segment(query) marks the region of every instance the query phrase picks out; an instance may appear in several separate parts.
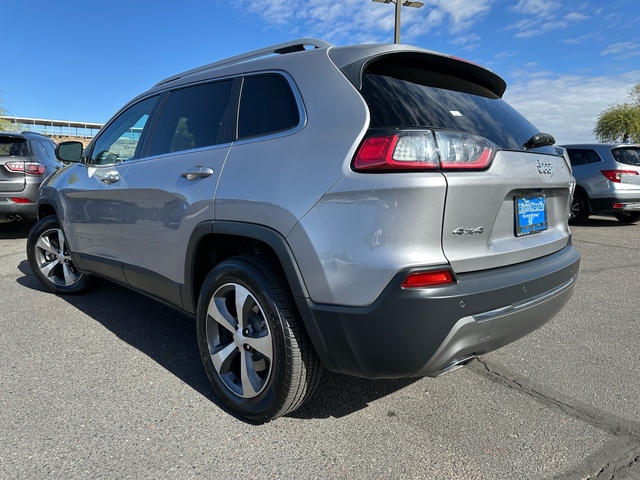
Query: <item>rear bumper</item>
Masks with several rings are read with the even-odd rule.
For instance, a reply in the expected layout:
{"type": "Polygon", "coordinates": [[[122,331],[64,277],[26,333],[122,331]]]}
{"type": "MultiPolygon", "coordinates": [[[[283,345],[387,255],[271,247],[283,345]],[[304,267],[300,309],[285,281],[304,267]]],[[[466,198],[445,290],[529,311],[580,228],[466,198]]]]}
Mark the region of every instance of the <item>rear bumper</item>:
{"type": "Polygon", "coordinates": [[[640,195],[636,194],[632,196],[626,195],[622,195],[614,197],[598,198],[590,198],[591,207],[593,212],[600,213],[636,212],[640,211],[640,195]],[[618,207],[614,208],[614,205],[619,205],[618,207]]]}
{"type": "Polygon", "coordinates": [[[401,282],[411,270],[402,272],[394,278],[376,301],[370,306],[357,308],[314,304],[307,299],[297,299],[306,326],[318,354],[328,369],[347,374],[371,378],[398,378],[414,376],[437,376],[465,363],[475,356],[487,353],[515,341],[545,324],[559,312],[572,296],[581,256],[571,244],[560,251],[543,258],[508,267],[459,275],[455,284],[431,289],[402,289],[401,282]]]}
{"type": "Polygon", "coordinates": [[[16,203],[5,198],[0,198],[0,222],[23,220],[37,220],[37,203],[16,203]]]}

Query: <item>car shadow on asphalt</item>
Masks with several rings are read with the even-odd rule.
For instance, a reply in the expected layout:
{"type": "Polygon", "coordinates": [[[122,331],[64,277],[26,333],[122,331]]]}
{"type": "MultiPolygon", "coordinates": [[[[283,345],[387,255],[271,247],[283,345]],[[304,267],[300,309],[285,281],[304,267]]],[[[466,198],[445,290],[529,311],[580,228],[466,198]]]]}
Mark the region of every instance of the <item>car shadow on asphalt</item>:
{"type": "MultiPolygon", "coordinates": [[[[103,281],[94,290],[82,295],[59,296],[72,306],[98,322],[122,340],[146,355],[220,408],[226,410],[213,391],[202,365],[197,344],[195,321],[151,299],[111,282],[103,281]]],[[[368,380],[325,371],[321,381],[314,395],[301,408],[287,416],[300,419],[340,418],[365,408],[371,402],[400,390],[419,379],[383,380],[368,380]]],[[[34,290],[45,291],[31,271],[28,262],[24,259],[17,268],[25,275],[17,280],[21,285],[34,290]]]]}
{"type": "Polygon", "coordinates": [[[603,216],[595,216],[589,218],[585,223],[576,225],[574,224],[570,225],[571,228],[590,227],[605,227],[609,228],[620,227],[626,227],[631,228],[638,227],[640,223],[626,223],[618,221],[615,217],[603,216]]]}
{"type": "Polygon", "coordinates": [[[30,222],[13,222],[9,223],[0,223],[0,239],[16,239],[27,238],[30,230],[34,223],[30,222]]]}

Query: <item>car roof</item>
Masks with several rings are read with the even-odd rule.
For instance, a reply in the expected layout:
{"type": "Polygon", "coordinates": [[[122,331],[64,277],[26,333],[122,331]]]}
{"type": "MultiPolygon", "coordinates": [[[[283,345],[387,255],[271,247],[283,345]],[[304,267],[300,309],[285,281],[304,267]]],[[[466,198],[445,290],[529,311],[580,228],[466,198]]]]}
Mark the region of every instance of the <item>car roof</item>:
{"type": "Polygon", "coordinates": [[[438,67],[474,81],[501,97],[506,89],[506,84],[503,79],[491,71],[474,63],[452,56],[408,45],[388,44],[373,44],[337,47],[322,40],[307,38],[303,38],[256,50],[201,66],[169,77],[155,84],[150,91],[156,91],[169,86],[176,86],[206,77],[211,78],[237,74],[247,71],[246,64],[251,61],[253,68],[280,68],[289,61],[313,61],[315,54],[328,55],[356,87],[360,88],[362,72],[370,63],[384,57],[393,55],[415,65],[421,61],[438,67]],[[307,52],[305,56],[298,55],[307,52]]]}

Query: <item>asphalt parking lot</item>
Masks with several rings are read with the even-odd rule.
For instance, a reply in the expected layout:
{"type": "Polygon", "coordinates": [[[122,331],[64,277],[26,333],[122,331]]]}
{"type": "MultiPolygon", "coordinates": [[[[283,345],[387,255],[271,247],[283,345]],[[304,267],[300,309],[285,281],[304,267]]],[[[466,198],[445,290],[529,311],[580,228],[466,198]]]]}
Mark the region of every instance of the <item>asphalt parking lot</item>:
{"type": "Polygon", "coordinates": [[[431,479],[640,479],[640,377],[638,373],[640,329],[638,302],[640,297],[640,225],[624,225],[609,217],[593,217],[586,226],[573,227],[574,241],[583,256],[578,285],[571,303],[552,322],[522,340],[438,379],[371,381],[327,373],[315,397],[294,414],[261,426],[249,425],[225,413],[210,388],[199,360],[193,322],[146,298],[108,282],[89,295],[62,298],[44,292],[29,269],[24,251],[28,225],[0,223],[0,479],[88,478],[274,478],[431,479]]]}

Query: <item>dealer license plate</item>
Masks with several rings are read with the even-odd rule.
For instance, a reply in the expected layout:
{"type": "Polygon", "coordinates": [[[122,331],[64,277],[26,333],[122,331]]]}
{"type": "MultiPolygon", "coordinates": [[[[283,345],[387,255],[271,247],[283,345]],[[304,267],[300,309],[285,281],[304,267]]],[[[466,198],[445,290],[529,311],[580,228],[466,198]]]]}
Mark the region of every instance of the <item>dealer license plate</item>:
{"type": "Polygon", "coordinates": [[[516,236],[524,236],[546,230],[548,228],[546,206],[546,200],[544,195],[522,195],[516,197],[516,202],[515,206],[516,212],[516,236]]]}

